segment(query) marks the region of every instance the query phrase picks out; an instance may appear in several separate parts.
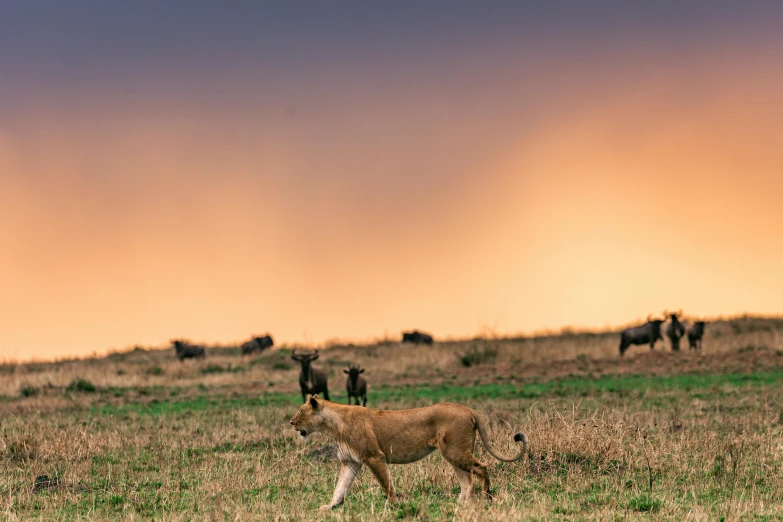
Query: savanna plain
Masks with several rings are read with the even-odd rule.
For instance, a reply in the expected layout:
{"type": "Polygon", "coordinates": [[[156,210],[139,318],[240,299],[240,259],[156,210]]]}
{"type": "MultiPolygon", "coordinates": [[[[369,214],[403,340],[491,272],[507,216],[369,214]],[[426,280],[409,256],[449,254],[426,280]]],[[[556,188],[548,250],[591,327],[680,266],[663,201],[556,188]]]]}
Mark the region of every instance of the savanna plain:
{"type": "Polygon", "coordinates": [[[701,352],[673,351],[659,342],[654,353],[646,346],[632,347],[623,359],[618,356],[618,332],[590,333],[571,332],[509,339],[486,335],[476,339],[418,346],[387,340],[361,347],[334,343],[322,350],[314,366],[328,371],[331,400],[346,402],[344,367],[361,363],[369,384],[368,407],[388,409],[408,408],[440,402],[458,402],[477,410],[487,422],[495,448],[509,457],[519,451],[512,434],[523,429],[531,439],[527,457],[515,463],[497,462],[477,443],[476,456],[489,467],[495,499],[458,504],[459,484],[450,466],[436,453],[414,464],[391,466],[400,502],[389,506],[378,484],[366,469],[361,472],[342,507],[322,515],[317,509],[331,498],[340,464],[332,459],[328,440],[317,433],[303,442],[287,422],[301,404],[297,366],[284,346],[243,358],[236,346],[209,347],[205,359],[177,361],[172,349],[137,348],[85,360],[0,365],[0,518],[14,520],[44,519],[275,520],[547,520],[570,519],[783,520],[783,319],[743,317],[709,323],[701,352]]]}

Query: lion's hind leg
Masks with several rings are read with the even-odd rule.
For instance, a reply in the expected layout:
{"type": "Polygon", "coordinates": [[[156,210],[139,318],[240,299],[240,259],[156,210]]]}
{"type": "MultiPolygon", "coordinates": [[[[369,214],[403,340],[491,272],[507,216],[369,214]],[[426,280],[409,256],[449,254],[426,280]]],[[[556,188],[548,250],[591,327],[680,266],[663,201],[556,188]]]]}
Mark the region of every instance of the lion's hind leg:
{"type": "Polygon", "coordinates": [[[482,485],[482,490],[485,496],[491,499],[490,484],[489,474],[486,466],[485,466],[471,456],[470,460],[466,459],[451,459],[444,457],[453,467],[460,483],[461,489],[459,501],[466,501],[470,499],[472,495],[473,485],[473,475],[477,477],[482,485]]]}
{"type": "Polygon", "coordinates": [[[491,492],[489,475],[487,467],[475,459],[472,467],[472,471],[482,482],[482,490],[486,498],[490,499],[494,498],[491,492]]]}
{"type": "Polygon", "coordinates": [[[459,502],[468,502],[472,496],[473,486],[472,473],[461,468],[451,463],[460,484],[460,489],[459,502]]]}
{"type": "Polygon", "coordinates": [[[488,498],[492,498],[490,491],[490,482],[487,468],[477,460],[473,455],[474,438],[462,440],[452,440],[447,442],[448,437],[444,436],[438,443],[438,448],[445,460],[451,464],[457,474],[461,487],[460,500],[468,500],[472,495],[472,478],[474,474],[481,482],[482,486],[482,490],[488,498]]]}

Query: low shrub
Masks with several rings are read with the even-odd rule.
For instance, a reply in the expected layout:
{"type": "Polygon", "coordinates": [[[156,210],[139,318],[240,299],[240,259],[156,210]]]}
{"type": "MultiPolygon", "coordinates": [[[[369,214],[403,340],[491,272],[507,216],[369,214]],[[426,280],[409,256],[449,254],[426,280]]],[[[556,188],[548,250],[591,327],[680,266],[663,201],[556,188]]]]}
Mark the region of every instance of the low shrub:
{"type": "Polygon", "coordinates": [[[67,388],[68,391],[75,392],[94,393],[98,388],[91,382],[81,378],[76,378],[71,382],[67,388]]]}

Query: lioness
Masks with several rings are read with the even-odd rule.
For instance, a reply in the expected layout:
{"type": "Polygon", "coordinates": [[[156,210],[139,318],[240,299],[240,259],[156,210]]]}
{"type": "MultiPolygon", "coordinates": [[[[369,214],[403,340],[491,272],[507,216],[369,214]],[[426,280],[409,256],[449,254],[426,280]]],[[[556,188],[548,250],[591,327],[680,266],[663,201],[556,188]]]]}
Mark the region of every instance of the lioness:
{"type": "Polygon", "coordinates": [[[321,507],[322,510],[334,508],[342,504],[350,487],[363,464],[367,464],[385,492],[390,503],[397,501],[388,463],[402,464],[414,462],[427,456],[437,448],[454,469],[461,485],[460,501],[466,501],[472,496],[473,474],[482,480],[484,495],[490,496],[490,482],[487,468],[473,457],[473,449],[477,430],[485,448],[496,459],[506,462],[515,462],[527,454],[528,438],[524,432],[516,433],[514,440],[523,444],[522,450],[515,458],[505,458],[495,453],[488,440],[486,427],[476,411],[461,405],[445,403],[408,410],[371,410],[363,407],[338,404],[311,394],[308,400],[289,421],[304,439],[311,434],[321,432],[336,440],[341,467],[337,485],[330,503],[321,507]]]}

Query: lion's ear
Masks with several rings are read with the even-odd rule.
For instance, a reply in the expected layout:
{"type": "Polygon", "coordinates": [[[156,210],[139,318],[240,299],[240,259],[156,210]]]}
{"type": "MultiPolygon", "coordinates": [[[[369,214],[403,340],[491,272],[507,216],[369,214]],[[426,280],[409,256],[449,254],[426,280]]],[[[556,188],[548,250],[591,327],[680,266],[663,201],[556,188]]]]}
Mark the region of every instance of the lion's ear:
{"type": "Polygon", "coordinates": [[[311,395],[309,401],[312,408],[314,409],[318,408],[317,395],[316,393],[315,395],[311,395]]]}
{"type": "Polygon", "coordinates": [[[349,374],[349,371],[346,369],[345,369],[342,371],[346,374],[349,374]]]}
{"type": "Polygon", "coordinates": [[[357,373],[364,373],[364,371],[366,370],[362,369],[357,373]]]}

